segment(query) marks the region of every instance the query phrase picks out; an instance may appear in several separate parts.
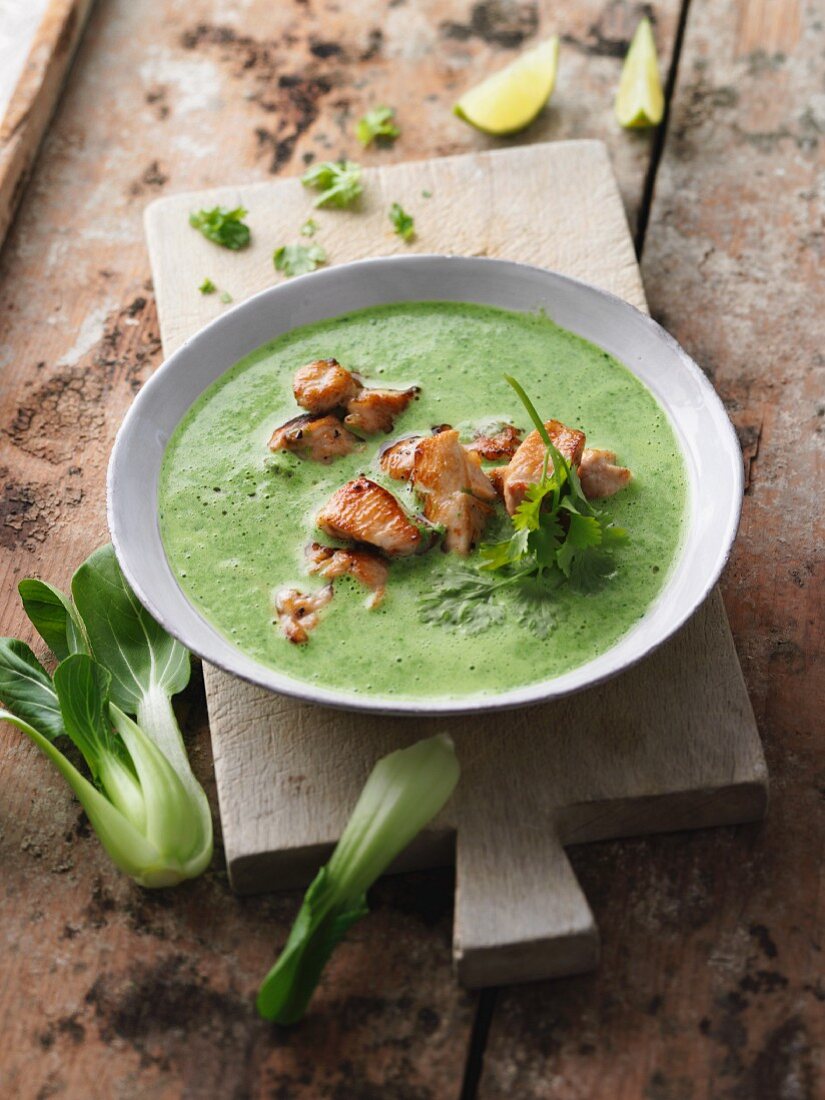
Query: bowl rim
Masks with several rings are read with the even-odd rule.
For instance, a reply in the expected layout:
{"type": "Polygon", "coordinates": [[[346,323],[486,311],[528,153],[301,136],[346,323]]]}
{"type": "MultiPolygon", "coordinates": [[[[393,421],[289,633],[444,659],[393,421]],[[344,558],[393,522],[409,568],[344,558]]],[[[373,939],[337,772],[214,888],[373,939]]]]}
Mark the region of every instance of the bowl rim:
{"type": "MultiPolygon", "coordinates": [[[[334,265],[269,286],[218,315],[186,339],[153,373],[129,407],[116,434],[107,470],[106,511],[113,547],[124,576],[143,605],[168,632],[201,659],[261,688],[310,703],[356,712],[435,717],[490,712],[537,705],[595,687],[635,666],[672,638],[708,598],[729,559],[741,517],[744,487],[744,470],[737,436],[719,395],[701,368],[666,329],[649,315],[613,293],[588,282],[539,265],[491,257],[472,257],[435,253],[379,256],[334,265]],[[179,363],[191,355],[193,347],[247,313],[252,314],[288,288],[305,287],[310,280],[322,293],[324,283],[339,281],[355,271],[386,266],[422,266],[435,262],[459,269],[474,265],[498,267],[505,279],[508,271],[526,271],[563,283],[623,310],[674,354],[698,386],[705,407],[716,412],[722,453],[728,458],[731,506],[715,559],[691,597],[656,637],[602,672],[584,678],[575,676],[622,645],[635,628],[621,636],[609,649],[586,662],[552,678],[489,695],[399,697],[356,695],[295,678],[247,655],[209,621],[183,591],[165,553],[158,528],[157,537],[163,560],[183,600],[207,629],[203,639],[186,638],[171,615],[154,599],[122,528],[120,487],[125,473],[125,461],[141,409],[155,390],[165,385],[179,363]],[[210,634],[221,641],[223,650],[217,653],[210,634]]],[[[694,518],[694,507],[689,500],[680,556],[694,518]]],[[[678,441],[679,435],[665,402],[654,392],[653,397],[668,417],[678,441]]],[[[644,615],[648,614],[671,582],[667,581],[644,615]]],[[[239,355],[225,366],[224,374],[244,356],[239,355]]],[[[629,363],[622,363],[651,392],[629,363]]],[[[202,387],[194,402],[214,383],[216,379],[202,387]]],[[[152,505],[157,528],[157,498],[152,505]]],[[[672,572],[678,572],[681,561],[677,558],[672,572]]],[[[688,461],[680,440],[683,461],[688,461]]],[[[423,299],[397,298],[398,302],[423,299]]],[[[453,299],[456,304],[470,299],[453,299]]],[[[582,337],[598,346],[591,337],[582,337]]]]}

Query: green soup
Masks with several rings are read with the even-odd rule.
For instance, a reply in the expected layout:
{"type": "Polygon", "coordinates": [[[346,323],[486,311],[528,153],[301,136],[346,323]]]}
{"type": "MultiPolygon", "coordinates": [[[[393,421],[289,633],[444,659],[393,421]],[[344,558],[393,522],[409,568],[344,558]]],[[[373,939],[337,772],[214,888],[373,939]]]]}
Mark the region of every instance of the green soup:
{"type": "Polygon", "coordinates": [[[243,358],[200,397],[176,429],[165,453],[159,495],[160,527],[168,558],[187,596],[210,621],[250,657],[300,680],[362,695],[458,697],[478,693],[495,693],[554,677],[610,649],[642,616],[663,585],[680,543],[686,496],[686,471],[669,421],[651,394],[618,360],[542,316],[455,303],[415,303],[373,308],[294,330],[243,358]],[[616,553],[617,573],[594,592],[585,595],[563,584],[554,594],[554,626],[544,639],[514,616],[470,637],[456,627],[422,622],[418,601],[457,559],[438,550],[393,562],[385,602],[372,612],[364,608],[365,591],[347,576],[335,581],[335,595],[306,646],[294,646],[283,637],[274,618],[272,592],[289,583],[308,591],[326,582],[305,576],[304,546],[318,536],[312,517],[335,489],[362,473],[385,485],[413,508],[404,486],[385,477],[377,461],[382,438],[371,440],[364,450],[323,465],[282,454],[271,456],[266,446],[272,429],[301,412],[292,395],[292,375],[302,363],[329,356],[381,386],[419,385],[422,393],[397,421],[390,438],[448,423],[460,427],[496,419],[530,427],[523,409],[501,375],[515,374],[545,418],[553,417],[587,432],[587,446],[611,448],[634,475],[631,485],[606,503],[616,521],[631,537],[616,553]]]}

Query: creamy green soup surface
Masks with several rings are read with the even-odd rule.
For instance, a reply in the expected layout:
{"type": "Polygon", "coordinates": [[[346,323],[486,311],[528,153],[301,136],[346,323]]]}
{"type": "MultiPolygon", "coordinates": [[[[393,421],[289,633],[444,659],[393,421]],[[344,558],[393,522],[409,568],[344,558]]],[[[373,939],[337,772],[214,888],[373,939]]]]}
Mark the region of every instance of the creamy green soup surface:
{"type": "MultiPolygon", "coordinates": [[[[642,617],[661,588],[679,548],[686,505],[686,477],[681,454],[668,419],[649,391],[621,364],[605,352],[539,314],[515,313],[477,305],[433,302],[372,308],[295,330],[268,343],[235,365],[199,398],[174,432],[165,453],[159,495],[159,520],[166,553],[185,593],[201,613],[250,657],[300,680],[357,694],[405,698],[497,693],[559,675],[608,650],[642,617]],[[617,572],[596,591],[585,595],[564,583],[554,594],[555,625],[543,639],[514,615],[480,633],[466,636],[459,627],[422,622],[419,601],[437,578],[460,563],[440,550],[392,562],[386,598],[375,611],[364,608],[365,590],[348,576],[335,580],[335,595],[306,646],[292,645],[279,630],[273,610],[273,593],[287,583],[309,591],[327,582],[306,575],[305,546],[319,535],[312,517],[338,487],[362,473],[392,490],[411,511],[415,503],[404,485],[385,476],[378,463],[378,449],[386,440],[446,423],[463,429],[495,419],[531,429],[519,400],[501,376],[515,375],[544,416],[586,431],[587,446],[610,448],[633,473],[632,485],[604,503],[630,540],[616,551],[617,572]],[[291,390],[294,371],[305,362],[330,356],[379,387],[421,386],[420,395],[397,421],[390,436],[370,439],[364,450],[323,465],[282,453],[271,455],[266,445],[274,428],[300,413],[291,390]]],[[[497,537],[508,537],[502,507],[497,537]]]]}

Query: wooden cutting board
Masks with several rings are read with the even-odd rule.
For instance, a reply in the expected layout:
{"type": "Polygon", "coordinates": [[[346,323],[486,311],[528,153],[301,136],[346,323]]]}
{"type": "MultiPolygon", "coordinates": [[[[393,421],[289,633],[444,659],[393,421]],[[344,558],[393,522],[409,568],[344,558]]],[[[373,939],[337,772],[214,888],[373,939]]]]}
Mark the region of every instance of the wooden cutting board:
{"type": "MultiPolygon", "coordinates": [[[[749,821],[765,814],[768,774],[720,595],[716,591],[688,625],[646,662],[605,685],[554,704],[492,716],[426,721],[347,714],[274,696],[207,666],[205,676],[225,850],[232,884],[244,893],[306,884],[337,838],[373,761],[393,748],[445,728],[455,737],[463,777],[448,809],[401,859],[398,869],[457,860],[454,952],[459,978],[471,986],[545,978],[593,968],[598,960],[598,931],[563,849],[570,844],[612,837],[749,821]]],[[[642,285],[620,198],[604,147],[599,142],[568,142],[525,147],[397,165],[367,171],[365,197],[359,212],[311,211],[311,195],[294,179],[170,197],[148,207],[146,224],[164,347],[167,355],[223,307],[216,296],[202,297],[196,287],[207,275],[237,301],[277,281],[270,257],[275,246],[299,240],[299,228],[312,212],[320,228],[316,237],[333,262],[411,250],[501,257],[538,264],[590,281],[645,309],[642,285]],[[218,203],[248,207],[254,244],[237,255],[213,246],[187,225],[189,211],[218,203]],[[395,200],[415,216],[418,239],[409,247],[393,235],[386,211],[395,200]]]]}

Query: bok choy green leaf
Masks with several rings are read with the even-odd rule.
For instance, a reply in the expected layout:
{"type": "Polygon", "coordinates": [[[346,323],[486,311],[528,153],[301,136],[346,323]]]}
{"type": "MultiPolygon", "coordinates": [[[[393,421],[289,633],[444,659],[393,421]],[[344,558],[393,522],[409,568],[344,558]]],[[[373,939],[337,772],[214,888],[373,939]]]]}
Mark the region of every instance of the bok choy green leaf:
{"type": "Polygon", "coordinates": [[[262,984],[256,1004],[262,1017],[280,1024],[293,1024],[303,1016],[325,965],[333,951],[351,925],[367,913],[366,891],[415,837],[446,804],[459,779],[459,766],[451,738],[441,734],[394,752],[376,762],[332,856],[310,885],[283,951],[262,984]]]}
{"type": "Polygon", "coordinates": [[[121,573],[111,546],[96,551],[73,576],[73,601],[47,583],[27,578],[19,587],[26,612],[59,662],[52,679],[26,644],[15,639],[0,639],[0,697],[8,709],[0,711],[0,718],[13,724],[34,742],[59,770],[82,804],[112,862],[145,887],[168,886],[198,875],[208,866],[212,853],[212,822],[206,796],[192,773],[170,699],[187,685],[190,670],[188,652],[159,626],[138,602],[121,573]],[[65,737],[75,745],[84,759],[90,778],[85,777],[54,743],[65,737]]]}

